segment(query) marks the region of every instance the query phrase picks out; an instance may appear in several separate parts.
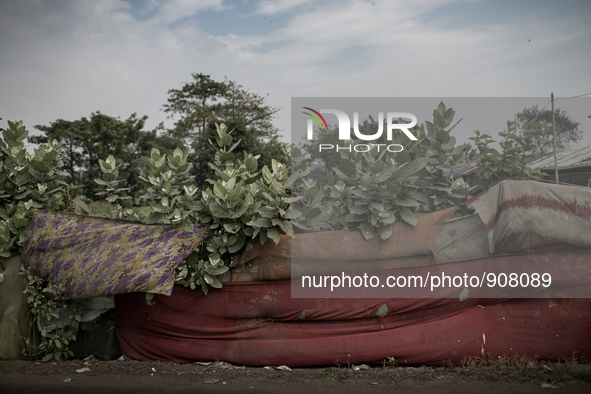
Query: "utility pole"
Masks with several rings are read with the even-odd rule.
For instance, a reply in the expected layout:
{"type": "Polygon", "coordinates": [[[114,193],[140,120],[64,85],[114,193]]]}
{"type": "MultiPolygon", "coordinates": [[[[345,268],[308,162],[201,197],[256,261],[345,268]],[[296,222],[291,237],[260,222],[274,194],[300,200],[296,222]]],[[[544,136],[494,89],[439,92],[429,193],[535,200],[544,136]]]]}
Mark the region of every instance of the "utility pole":
{"type": "Polygon", "coordinates": [[[557,158],[556,149],[557,151],[556,138],[555,118],[554,107],[554,96],[552,91],[551,96],[552,120],[553,132],[554,157],[555,171],[555,176],[556,184],[560,183],[559,182],[559,179],[557,163],[557,158]]]}

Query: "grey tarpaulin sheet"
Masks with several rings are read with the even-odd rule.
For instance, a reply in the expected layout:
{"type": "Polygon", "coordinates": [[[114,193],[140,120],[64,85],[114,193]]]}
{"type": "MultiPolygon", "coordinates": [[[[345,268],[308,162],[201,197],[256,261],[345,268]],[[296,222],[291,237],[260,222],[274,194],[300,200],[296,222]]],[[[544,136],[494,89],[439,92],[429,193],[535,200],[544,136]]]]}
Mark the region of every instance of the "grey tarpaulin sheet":
{"type": "Polygon", "coordinates": [[[23,293],[27,286],[26,278],[20,274],[21,260],[20,256],[17,255],[0,261],[0,274],[2,274],[3,280],[0,284],[0,360],[7,360],[26,359],[26,357],[22,352],[24,349],[29,355],[31,352],[31,343],[33,339],[34,328],[31,324],[31,317],[28,310],[27,299],[27,294],[23,293]]]}
{"type": "Polygon", "coordinates": [[[542,248],[546,250],[557,250],[567,248],[591,248],[591,188],[587,187],[558,185],[529,181],[503,181],[468,201],[468,205],[472,206],[481,217],[488,236],[490,254],[518,252],[530,252],[542,248]]]}
{"type": "Polygon", "coordinates": [[[482,257],[488,255],[488,240],[485,228],[483,222],[477,213],[472,215],[449,220],[443,224],[436,237],[435,248],[435,259],[437,263],[478,257],[482,257]]]}

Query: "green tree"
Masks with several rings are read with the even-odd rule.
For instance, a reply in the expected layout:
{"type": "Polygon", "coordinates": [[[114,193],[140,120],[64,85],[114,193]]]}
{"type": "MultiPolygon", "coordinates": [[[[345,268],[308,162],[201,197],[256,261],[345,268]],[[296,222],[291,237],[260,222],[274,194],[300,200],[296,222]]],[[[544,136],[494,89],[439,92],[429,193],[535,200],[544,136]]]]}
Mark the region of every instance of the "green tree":
{"type": "Polygon", "coordinates": [[[209,75],[205,75],[201,73],[192,74],[193,82],[186,83],[181,89],[169,89],[169,97],[167,102],[164,106],[164,111],[173,116],[180,116],[175,125],[176,133],[185,138],[194,138],[199,134],[205,132],[209,127],[213,128],[215,123],[221,121],[236,124],[240,124],[244,127],[257,130],[265,136],[270,137],[276,134],[277,130],[272,123],[272,117],[279,110],[266,104],[267,95],[262,96],[244,89],[237,82],[226,79],[222,82],[217,82],[211,79],[209,75]]]}
{"type": "Polygon", "coordinates": [[[276,134],[277,130],[272,122],[272,116],[280,109],[271,107],[265,103],[268,95],[262,96],[243,89],[241,85],[237,84],[235,81],[231,81],[226,78],[223,84],[226,86],[225,94],[225,102],[221,105],[220,110],[219,118],[231,123],[238,124],[247,129],[256,130],[261,136],[268,137],[272,137],[276,134]]]}
{"type": "Polygon", "coordinates": [[[168,101],[163,110],[171,115],[179,117],[171,134],[174,138],[183,140],[191,149],[189,160],[194,164],[190,173],[195,176],[197,184],[203,186],[203,182],[214,174],[208,163],[214,162],[216,150],[209,142],[215,140],[217,133],[215,124],[226,124],[234,139],[242,141],[234,152],[240,156],[245,151],[260,156],[258,163],[262,166],[271,164],[272,159],[285,161],[286,157],[284,151],[287,145],[279,141],[276,127],[272,124],[273,116],[279,109],[269,106],[266,102],[268,95],[262,96],[247,90],[236,82],[226,79],[222,82],[217,82],[202,73],[194,73],[192,82],[187,83],[180,89],[170,89],[168,101]]]}
{"type": "Polygon", "coordinates": [[[205,132],[208,127],[212,128],[216,122],[223,121],[227,123],[240,124],[244,127],[257,130],[267,137],[273,136],[277,131],[272,122],[272,117],[279,110],[266,104],[267,95],[263,96],[250,92],[234,81],[226,79],[222,82],[213,81],[209,76],[201,73],[192,74],[193,82],[186,83],[181,89],[169,89],[169,97],[167,102],[164,106],[164,111],[171,115],[180,117],[175,124],[176,132],[185,138],[194,138],[199,134],[205,132]]]}
{"type": "Polygon", "coordinates": [[[81,184],[85,185],[84,195],[89,198],[94,198],[94,179],[100,175],[100,160],[105,159],[110,155],[116,156],[122,165],[120,171],[128,186],[133,191],[137,189],[140,164],[139,159],[142,155],[148,155],[153,146],[163,141],[156,131],[144,131],[143,129],[147,116],[140,118],[134,113],[128,119],[124,120],[103,114],[97,111],[88,118],[83,117],[79,120],[71,121],[59,119],[49,125],[42,125],[34,126],[44,134],[29,137],[29,142],[42,144],[55,139],[63,144],[65,153],[64,158],[65,169],[71,174],[72,183],[76,185],[81,184]]]}
{"type": "MultiPolygon", "coordinates": [[[[531,138],[532,142],[535,146],[535,154],[544,154],[553,151],[553,139],[552,112],[550,109],[539,109],[537,105],[527,108],[516,114],[513,122],[519,135],[526,138],[531,138]]],[[[579,123],[570,118],[564,110],[557,108],[555,109],[556,139],[556,144],[557,148],[563,148],[582,139],[582,130],[579,123]]]]}
{"type": "Polygon", "coordinates": [[[180,89],[172,89],[168,91],[169,96],[168,103],[164,105],[164,111],[168,113],[172,116],[177,115],[181,118],[175,123],[175,127],[177,134],[185,138],[190,138],[206,129],[208,123],[217,118],[221,105],[220,100],[223,100],[227,91],[227,86],[223,83],[212,80],[209,75],[198,73],[192,73],[193,82],[187,83],[180,89]]]}
{"type": "Polygon", "coordinates": [[[64,169],[69,173],[72,180],[76,180],[77,168],[83,167],[84,152],[80,142],[83,138],[83,134],[82,129],[86,128],[83,121],[67,121],[62,119],[58,119],[50,125],[38,125],[34,127],[44,133],[44,135],[38,136],[30,136],[27,141],[37,144],[45,144],[54,139],[58,140],[63,145],[63,155],[64,169]]]}

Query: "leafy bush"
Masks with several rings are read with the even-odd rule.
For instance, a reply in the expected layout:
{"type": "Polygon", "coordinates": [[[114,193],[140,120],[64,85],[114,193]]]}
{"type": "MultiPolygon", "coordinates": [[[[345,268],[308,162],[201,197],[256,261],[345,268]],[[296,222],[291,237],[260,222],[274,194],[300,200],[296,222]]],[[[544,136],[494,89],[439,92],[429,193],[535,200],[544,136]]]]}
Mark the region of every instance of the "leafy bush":
{"type": "Polygon", "coordinates": [[[199,284],[206,294],[210,285],[218,288],[222,286],[219,277],[227,271],[232,263],[232,255],[241,250],[249,239],[258,238],[263,245],[269,238],[278,244],[281,234],[292,234],[291,221],[291,198],[289,190],[292,180],[289,176],[289,169],[286,165],[273,160],[271,169],[265,166],[258,172],[258,157],[245,152],[243,160],[237,159],[233,152],[241,141],[233,143],[233,139],[225,124],[217,125],[216,145],[209,141],[217,150],[214,163],[209,163],[218,178],[206,180],[213,186],[203,191],[201,201],[197,202],[200,222],[209,225],[212,233],[200,246],[196,254],[191,255],[187,262],[188,275],[185,284],[194,289],[199,284]]]}
{"type": "MultiPolygon", "coordinates": [[[[31,222],[33,209],[40,208],[54,210],[73,209],[75,204],[83,204],[78,200],[70,200],[67,185],[62,179],[70,175],[62,170],[62,145],[56,140],[50,141],[45,145],[40,145],[31,155],[25,150],[23,142],[29,133],[21,122],[9,122],[9,128],[2,131],[3,137],[0,143],[0,256],[6,258],[13,254],[20,254],[20,249],[31,222]]],[[[22,267],[20,272],[27,278],[27,290],[29,307],[35,321],[39,321],[42,326],[40,342],[35,355],[43,355],[42,361],[66,359],[74,355],[68,348],[69,343],[75,339],[79,326],[79,317],[76,312],[70,317],[65,310],[75,310],[78,303],[64,300],[65,284],[50,283],[29,270],[22,267]],[[47,323],[52,318],[60,318],[68,321],[68,328],[65,323],[59,330],[55,324],[47,323]]]]}
{"type": "MultiPolygon", "coordinates": [[[[292,146],[289,153],[291,166],[273,160],[259,170],[259,157],[245,152],[240,160],[235,154],[241,140],[236,141],[224,124],[216,125],[215,143],[208,141],[215,151],[214,162],[208,164],[216,176],[206,181],[212,186],[200,191],[196,187],[188,152],[177,148],[169,155],[162,155],[158,149],[152,149],[150,156],[140,158],[146,166],[140,179],[147,185],[147,192],[140,198],[148,204],[146,222],[180,225],[186,231],[193,231],[195,224],[200,223],[210,226],[211,234],[179,268],[177,281],[193,289],[200,287],[207,294],[209,287],[220,288],[222,275],[228,273],[234,255],[246,247],[248,241],[256,239],[262,244],[269,240],[278,243],[282,234],[293,235],[292,225],[304,230],[360,229],[366,240],[377,235],[384,241],[392,235],[392,222],[401,221],[414,226],[418,215],[453,203],[451,199],[467,198],[468,188],[461,178],[455,179],[452,169],[463,157],[464,153],[450,134],[455,111],[441,103],[433,112],[433,122],[425,122],[426,129],[415,129],[420,139],[407,150],[397,153],[375,150],[353,154],[341,153],[329,177],[336,180],[332,185],[313,178],[301,146],[292,146]]],[[[22,124],[11,124],[4,137],[8,145],[3,144],[0,180],[1,197],[6,200],[0,215],[0,255],[17,249],[30,222],[30,209],[35,208],[65,209],[71,205],[68,198],[64,199],[62,187],[54,187],[66,173],[61,170],[60,145],[56,140],[36,150],[34,155],[28,155],[21,146],[27,133],[22,124]]],[[[474,137],[485,170],[482,175],[494,183],[507,170],[506,176],[522,179],[523,173],[536,176],[525,167],[525,153],[531,150],[531,141],[518,137],[509,129],[502,144],[506,154],[501,158],[489,145],[493,141],[486,135],[474,137]]],[[[139,220],[137,211],[124,206],[129,201],[128,188],[120,187],[119,165],[112,155],[99,163],[103,178],[94,181],[104,188],[99,194],[115,205],[114,217],[139,220]]],[[[365,121],[364,128],[372,126],[365,121]]]]}
{"type": "Polygon", "coordinates": [[[148,184],[147,193],[140,198],[146,199],[151,209],[150,213],[146,220],[147,225],[160,222],[181,225],[184,231],[193,231],[196,220],[195,212],[198,206],[195,200],[197,189],[192,183],[194,177],[189,175],[192,164],[187,162],[188,152],[178,148],[169,156],[160,154],[159,149],[152,149],[151,157],[141,157],[146,165],[147,178],[140,175],[140,179],[148,184]]]}
{"type": "Polygon", "coordinates": [[[427,132],[424,138],[415,145],[418,149],[416,156],[427,158],[427,163],[421,172],[419,185],[421,185],[423,193],[429,197],[427,201],[429,205],[428,211],[434,211],[455,204],[455,200],[467,198],[469,193],[468,186],[461,177],[456,179],[453,173],[453,167],[464,159],[464,146],[455,146],[457,139],[449,134],[462,119],[450,127],[456,112],[451,108],[446,108],[443,102],[440,102],[437,109],[433,110],[433,122],[425,121],[427,132]]]}
{"type": "Polygon", "coordinates": [[[55,140],[34,150],[34,154],[30,154],[25,150],[23,142],[29,133],[21,122],[8,122],[9,128],[2,132],[4,138],[0,142],[0,255],[7,258],[13,253],[20,253],[20,247],[24,239],[30,223],[33,209],[40,208],[54,210],[65,209],[68,202],[63,187],[68,185],[60,178],[70,176],[67,172],[62,171],[63,164],[62,159],[61,144],[55,140]]]}
{"type": "Polygon", "coordinates": [[[426,166],[428,158],[420,158],[401,164],[397,163],[394,158],[386,156],[387,150],[380,153],[376,150],[359,154],[341,163],[341,169],[337,168],[333,169],[339,180],[329,195],[334,202],[335,209],[334,213],[339,217],[341,226],[351,231],[360,229],[366,239],[372,238],[376,232],[382,240],[388,239],[392,233],[392,223],[402,220],[407,223],[414,226],[417,222],[415,213],[417,208],[421,204],[420,199],[427,200],[427,196],[423,195],[418,191],[419,187],[414,185],[419,178],[418,172],[426,166]]]}
{"type": "MultiPolygon", "coordinates": [[[[202,223],[210,226],[211,234],[179,268],[178,281],[194,289],[199,286],[207,294],[209,287],[222,288],[220,277],[228,271],[232,263],[232,256],[243,248],[248,240],[258,238],[263,245],[269,238],[278,244],[281,234],[292,234],[290,206],[291,206],[289,168],[273,159],[271,170],[266,165],[258,172],[258,157],[246,153],[243,160],[237,159],[233,152],[241,141],[235,142],[224,124],[217,126],[216,144],[209,142],[216,150],[214,163],[209,163],[217,178],[206,180],[212,185],[198,195],[193,176],[189,175],[192,164],[187,162],[188,152],[176,149],[172,156],[162,155],[154,148],[150,157],[141,157],[146,165],[146,177],[140,177],[148,186],[148,193],[141,197],[146,200],[151,210],[146,223],[167,223],[181,225],[185,231],[193,231],[195,223],[202,223]]],[[[114,185],[109,185],[111,190],[116,196],[114,185]]],[[[102,171],[106,175],[109,168],[102,171]]],[[[111,183],[116,179],[111,176],[111,183]]]]}
{"type": "Polygon", "coordinates": [[[501,153],[490,145],[496,141],[486,134],[481,134],[477,129],[475,132],[476,136],[469,138],[475,142],[478,152],[475,158],[478,162],[478,166],[480,170],[479,179],[484,181],[483,188],[489,188],[504,180],[539,180],[542,175],[546,175],[537,170],[532,170],[527,163],[527,158],[532,154],[536,147],[532,141],[532,136],[539,134],[539,131],[535,131],[535,125],[531,125],[533,130],[528,136],[521,136],[514,133],[515,128],[511,122],[507,122],[507,131],[497,134],[504,139],[499,144],[502,149],[501,153]]]}
{"type": "Polygon", "coordinates": [[[305,160],[299,147],[292,148],[292,171],[299,173],[299,177],[294,186],[294,208],[302,213],[293,225],[303,230],[318,229],[348,229],[352,231],[359,229],[367,240],[377,234],[384,241],[392,235],[392,222],[401,221],[413,226],[417,224],[417,214],[435,210],[452,203],[449,198],[462,199],[468,197],[468,186],[461,178],[455,179],[451,168],[463,158],[464,153],[461,147],[455,147],[456,139],[450,135],[451,127],[455,112],[441,103],[433,113],[433,122],[426,122],[427,134],[417,129],[420,139],[406,151],[395,153],[373,149],[366,152],[353,154],[345,150],[341,151],[338,166],[332,167],[336,183],[323,186],[320,181],[307,176],[311,170],[305,167],[305,160]]]}
{"type": "MultiPolygon", "coordinates": [[[[99,165],[104,179],[95,179],[94,182],[100,185],[104,186],[104,190],[96,193],[97,196],[106,195],[105,200],[110,203],[114,203],[118,200],[123,201],[133,198],[129,196],[121,196],[118,194],[128,192],[130,188],[118,188],[119,183],[123,180],[118,180],[119,174],[119,168],[121,164],[117,165],[114,157],[111,155],[104,161],[99,159],[99,165]]],[[[138,215],[130,208],[125,208],[120,204],[116,204],[112,213],[115,218],[124,219],[130,219],[139,220],[138,215]]]]}
{"type": "Polygon", "coordinates": [[[66,289],[66,285],[62,283],[51,283],[35,274],[28,268],[21,267],[21,274],[27,278],[27,287],[26,291],[28,295],[27,302],[34,318],[33,323],[38,322],[42,328],[40,332],[40,342],[36,349],[37,353],[29,356],[42,355],[42,362],[53,360],[59,361],[73,357],[73,353],[69,348],[70,343],[76,340],[76,335],[81,327],[81,304],[82,300],[68,301],[63,298],[66,289]]]}

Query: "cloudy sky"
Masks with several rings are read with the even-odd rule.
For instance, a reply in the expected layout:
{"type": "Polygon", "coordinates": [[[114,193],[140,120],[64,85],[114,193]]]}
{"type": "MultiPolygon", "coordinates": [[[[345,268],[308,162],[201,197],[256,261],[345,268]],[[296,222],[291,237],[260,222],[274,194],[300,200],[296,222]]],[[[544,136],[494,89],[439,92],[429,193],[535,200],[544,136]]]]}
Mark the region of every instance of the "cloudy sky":
{"type": "MultiPolygon", "coordinates": [[[[394,1],[222,0],[87,0],[2,0],[0,4],[0,113],[2,128],[7,120],[23,120],[32,133],[34,124],[47,124],[59,118],[74,120],[98,111],[125,119],[133,112],[149,116],[148,127],[152,128],[162,121],[169,127],[174,123],[161,111],[170,90],[191,81],[191,73],[206,73],[216,80],[230,79],[259,94],[269,94],[268,104],[282,108],[274,121],[289,140],[291,97],[312,96],[367,97],[549,97],[551,91],[560,98],[591,93],[591,1],[466,1],[404,0],[394,1]]],[[[591,120],[583,116],[586,107],[591,115],[591,95],[586,98],[564,100],[556,104],[568,110],[568,104],[587,106],[575,113],[585,130],[585,143],[591,144],[591,120]]]]}

